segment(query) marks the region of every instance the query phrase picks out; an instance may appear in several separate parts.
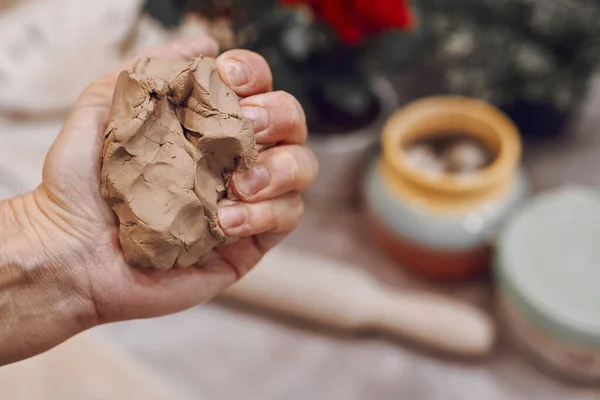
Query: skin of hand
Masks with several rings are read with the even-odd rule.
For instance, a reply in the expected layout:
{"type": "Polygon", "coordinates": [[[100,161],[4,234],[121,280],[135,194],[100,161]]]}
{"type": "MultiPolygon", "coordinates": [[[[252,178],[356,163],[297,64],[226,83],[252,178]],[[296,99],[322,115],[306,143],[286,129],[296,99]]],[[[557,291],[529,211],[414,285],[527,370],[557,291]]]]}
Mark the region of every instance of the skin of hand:
{"type": "MultiPolygon", "coordinates": [[[[233,50],[219,56],[216,62],[222,80],[240,96],[244,115],[254,120],[257,144],[277,144],[261,153],[256,166],[248,172],[234,176],[232,185],[241,202],[225,201],[220,204],[220,223],[227,233],[241,238],[237,243],[216,249],[203,266],[164,272],[128,266],[119,247],[117,219],[100,195],[101,150],[114,88],[119,71],[98,80],[85,89],[63,126],[45,161],[42,184],[32,192],[0,203],[0,365],[24,359],[48,350],[74,335],[96,325],[115,321],[155,317],[177,312],[210,300],[248,272],[264,254],[296,227],[303,211],[303,203],[299,193],[310,185],[316,176],[318,167],[312,152],[305,147],[307,131],[303,110],[297,101],[288,93],[271,91],[272,77],[266,61],[257,54],[242,50],[233,50]]],[[[200,55],[216,56],[219,49],[213,40],[203,37],[165,45],[147,51],[139,56],[190,59],[200,55]]]]}

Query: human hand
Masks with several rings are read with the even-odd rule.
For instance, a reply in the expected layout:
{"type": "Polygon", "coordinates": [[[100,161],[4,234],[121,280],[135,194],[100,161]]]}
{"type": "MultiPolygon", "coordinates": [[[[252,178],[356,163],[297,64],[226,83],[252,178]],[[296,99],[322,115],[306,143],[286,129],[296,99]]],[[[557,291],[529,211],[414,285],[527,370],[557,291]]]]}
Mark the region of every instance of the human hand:
{"type": "MultiPolygon", "coordinates": [[[[307,133],[302,107],[291,95],[281,92],[271,92],[272,77],[268,66],[262,57],[248,51],[234,50],[217,57],[217,65],[223,81],[241,98],[243,113],[255,121],[256,143],[275,146],[261,153],[256,166],[246,173],[234,176],[232,187],[242,200],[238,202],[224,201],[220,204],[220,222],[226,233],[241,238],[235,244],[218,247],[203,266],[164,272],[128,266],[124,260],[118,241],[118,220],[100,195],[101,152],[108,115],[118,71],[95,82],[86,89],[70,114],[48,155],[43,169],[43,183],[33,192],[12,201],[16,221],[25,221],[32,245],[40,249],[48,263],[37,266],[42,277],[45,269],[53,277],[51,286],[38,285],[40,290],[52,292],[64,304],[76,304],[80,329],[111,321],[153,317],[180,311],[211,299],[237,280],[253,267],[265,253],[296,227],[303,210],[303,203],[298,193],[310,185],[317,174],[317,163],[311,152],[304,145],[307,133]]],[[[216,56],[217,46],[211,39],[203,38],[162,46],[148,51],[140,56],[191,59],[199,55],[216,56]]],[[[58,343],[75,332],[58,334],[58,343]]]]}

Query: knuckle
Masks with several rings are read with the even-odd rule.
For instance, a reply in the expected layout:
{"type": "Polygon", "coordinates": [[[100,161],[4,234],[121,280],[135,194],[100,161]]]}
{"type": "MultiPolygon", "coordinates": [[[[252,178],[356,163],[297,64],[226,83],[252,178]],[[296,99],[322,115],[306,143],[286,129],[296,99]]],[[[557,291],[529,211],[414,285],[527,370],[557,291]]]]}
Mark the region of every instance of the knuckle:
{"type": "Polygon", "coordinates": [[[101,89],[99,90],[103,90],[107,88],[113,88],[119,75],[120,75],[120,71],[112,74],[107,74],[100,78],[95,81],[90,85],[87,87],[92,87],[96,90],[101,89]]]}
{"type": "Polygon", "coordinates": [[[296,224],[300,222],[299,221],[303,215],[304,213],[304,202],[301,196],[297,195],[295,197],[293,208],[295,217],[296,224]]]}
{"type": "MultiPolygon", "coordinates": [[[[271,233],[255,236],[255,242],[257,247],[262,255],[263,255],[277,245],[285,236],[284,234],[276,233],[271,233]]],[[[260,259],[256,262],[260,261],[260,259]]]]}
{"type": "Polygon", "coordinates": [[[236,236],[246,234],[252,230],[252,226],[251,211],[247,205],[242,203],[238,205],[225,205],[220,211],[219,215],[221,223],[225,223],[226,228],[230,233],[235,232],[236,236]],[[224,215],[223,217],[223,211],[230,211],[224,215]],[[222,219],[225,218],[225,221],[222,219]]]}
{"type": "Polygon", "coordinates": [[[315,180],[319,173],[320,169],[320,165],[318,160],[316,156],[313,151],[311,151],[309,152],[313,163],[313,173],[311,181],[311,183],[315,180]]]}
{"type": "Polygon", "coordinates": [[[106,100],[107,99],[112,99],[114,88],[116,82],[117,76],[116,74],[110,74],[102,77],[94,81],[86,86],[81,93],[79,98],[79,102],[93,102],[94,99],[106,100]]]}
{"type": "Polygon", "coordinates": [[[176,57],[180,57],[184,59],[191,59],[195,56],[194,52],[185,46],[183,46],[176,42],[172,42],[174,43],[169,43],[167,48],[166,51],[176,56],[176,57]]]}
{"type": "Polygon", "coordinates": [[[260,80],[256,83],[262,88],[260,89],[265,89],[269,91],[272,90],[272,86],[273,78],[272,72],[268,62],[263,56],[257,53],[249,51],[250,56],[256,59],[256,63],[264,72],[260,80]]]}
{"type": "Polygon", "coordinates": [[[301,183],[303,179],[302,167],[298,156],[297,151],[292,150],[294,147],[288,147],[281,155],[283,158],[281,165],[284,170],[284,176],[285,180],[291,184],[296,185],[301,183]]]}
{"type": "Polygon", "coordinates": [[[240,216],[239,225],[238,225],[242,230],[246,231],[251,230],[252,226],[251,211],[248,206],[244,205],[239,208],[240,216]]]}
{"type": "Polygon", "coordinates": [[[304,190],[310,186],[314,180],[318,172],[318,162],[311,150],[303,146],[298,145],[288,146],[285,153],[286,161],[280,165],[285,165],[285,180],[291,185],[294,190],[304,190]]]}
{"type": "Polygon", "coordinates": [[[86,86],[83,90],[81,94],[81,97],[88,97],[97,95],[99,90],[98,91],[100,85],[102,85],[101,80],[97,80],[86,86]]]}
{"type": "Polygon", "coordinates": [[[286,204],[285,211],[285,226],[280,230],[285,231],[289,231],[293,230],[298,227],[299,224],[304,211],[304,204],[302,198],[298,195],[293,195],[285,200],[286,204]]]}
{"type": "Polygon", "coordinates": [[[303,189],[309,187],[315,179],[318,174],[319,170],[319,164],[317,159],[313,151],[306,147],[301,147],[302,157],[304,158],[304,162],[306,166],[307,173],[305,175],[305,179],[303,182],[303,189]]]}
{"type": "Polygon", "coordinates": [[[279,219],[276,207],[271,203],[267,203],[264,208],[265,212],[264,210],[265,231],[277,230],[279,227],[279,219]]]}
{"type": "Polygon", "coordinates": [[[286,92],[282,91],[274,92],[274,101],[277,106],[284,112],[286,116],[285,123],[285,128],[291,128],[295,129],[304,125],[305,123],[305,115],[302,107],[296,98],[290,94],[286,92]]]}

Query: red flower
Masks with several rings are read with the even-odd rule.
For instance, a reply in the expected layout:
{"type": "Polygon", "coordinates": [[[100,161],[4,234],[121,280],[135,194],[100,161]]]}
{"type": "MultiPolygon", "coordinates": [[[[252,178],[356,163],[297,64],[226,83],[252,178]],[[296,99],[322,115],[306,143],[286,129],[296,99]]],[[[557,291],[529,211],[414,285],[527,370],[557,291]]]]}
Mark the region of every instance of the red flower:
{"type": "Polygon", "coordinates": [[[330,23],[343,42],[349,45],[359,44],[366,36],[380,33],[386,30],[397,29],[410,29],[414,26],[413,16],[407,0],[278,0],[283,4],[305,4],[310,6],[317,17],[330,23]]]}

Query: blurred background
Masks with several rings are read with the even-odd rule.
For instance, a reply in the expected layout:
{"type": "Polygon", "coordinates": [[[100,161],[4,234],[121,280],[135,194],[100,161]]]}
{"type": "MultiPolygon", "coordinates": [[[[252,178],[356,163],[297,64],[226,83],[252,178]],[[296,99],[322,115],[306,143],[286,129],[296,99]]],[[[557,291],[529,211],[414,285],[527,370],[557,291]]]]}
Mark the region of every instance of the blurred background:
{"type": "MultiPolygon", "coordinates": [[[[599,399],[600,374],[600,296],[582,283],[599,277],[596,252],[586,248],[583,272],[575,278],[548,260],[572,260],[578,245],[544,237],[544,232],[572,229],[573,237],[597,232],[590,222],[583,231],[577,222],[590,216],[583,211],[568,222],[554,223],[552,211],[540,216],[536,207],[545,201],[558,214],[569,206],[586,211],[600,209],[590,193],[600,182],[600,112],[600,83],[597,72],[600,55],[600,4],[595,0],[111,0],[88,2],[74,0],[0,0],[0,199],[33,189],[39,182],[44,157],[65,116],[83,88],[95,78],[118,67],[144,47],[178,38],[205,33],[217,39],[222,49],[245,48],[261,53],[272,66],[275,90],[286,90],[298,98],[306,111],[311,145],[322,167],[314,187],[306,193],[307,211],[300,228],[256,272],[256,279],[216,301],[170,317],[108,325],[89,332],[91,340],[77,354],[89,353],[90,368],[103,368],[101,357],[85,347],[106,346],[114,351],[113,363],[124,363],[137,374],[123,376],[148,387],[161,380],[169,388],[155,398],[338,399],[599,399]],[[581,193],[561,189],[575,184],[588,187],[581,193]],[[568,317],[569,307],[581,312],[576,322],[568,317]],[[275,275],[274,287],[263,283],[275,275]],[[576,296],[579,286],[587,295],[576,296]]],[[[52,361],[72,364],[87,383],[91,373],[66,350],[52,361]]],[[[29,383],[15,376],[15,398],[30,399],[20,390],[29,383]]],[[[96,398],[98,388],[91,382],[78,398],[96,398]]],[[[51,364],[34,369],[42,382],[51,364]]],[[[108,398],[149,398],[135,392],[108,398]]],[[[99,387],[108,385],[106,376],[98,372],[99,387]]],[[[62,393],[73,393],[65,377],[62,393]]]]}

